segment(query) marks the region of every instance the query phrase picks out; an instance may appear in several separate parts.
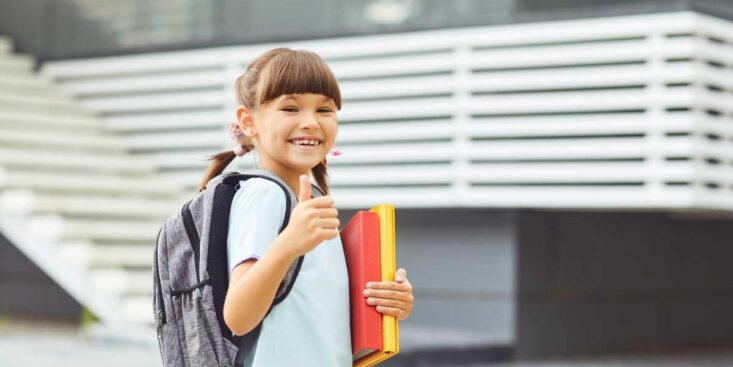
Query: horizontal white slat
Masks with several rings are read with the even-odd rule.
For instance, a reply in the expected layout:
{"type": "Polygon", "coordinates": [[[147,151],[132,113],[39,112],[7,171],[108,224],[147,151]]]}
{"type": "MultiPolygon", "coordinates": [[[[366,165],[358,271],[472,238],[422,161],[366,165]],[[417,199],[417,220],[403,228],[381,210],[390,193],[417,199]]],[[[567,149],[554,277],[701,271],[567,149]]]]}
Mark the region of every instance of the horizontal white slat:
{"type": "Polygon", "coordinates": [[[420,118],[450,115],[455,112],[456,107],[452,98],[435,97],[433,98],[426,98],[399,100],[393,100],[362,102],[353,102],[347,106],[343,106],[338,116],[341,121],[348,120],[384,120],[406,118],[420,118]]]}
{"type": "Polygon", "coordinates": [[[438,54],[429,56],[421,55],[398,56],[389,58],[372,60],[366,63],[362,60],[336,61],[330,62],[329,66],[332,70],[335,76],[339,78],[357,78],[392,75],[395,76],[407,74],[429,73],[442,72],[450,72],[454,67],[456,61],[454,54],[438,54]]]}
{"type": "Polygon", "coordinates": [[[662,96],[655,96],[643,91],[598,91],[576,92],[538,93],[528,93],[520,95],[502,95],[476,96],[472,97],[471,113],[528,113],[574,111],[578,110],[585,111],[637,109],[647,108],[659,105],[668,106],[690,106],[693,102],[695,96],[691,90],[674,91],[668,89],[662,96]]]}
{"type": "MultiPolygon", "coordinates": [[[[497,160],[539,159],[545,160],[556,159],[601,159],[624,158],[642,158],[650,153],[647,143],[643,138],[600,138],[587,140],[573,139],[558,139],[538,141],[533,140],[519,141],[484,141],[471,143],[467,155],[470,159],[497,160]]],[[[675,139],[667,139],[657,147],[658,151],[652,152],[657,155],[678,156],[689,156],[695,152],[695,142],[689,138],[677,138],[675,139]]]]}
{"type": "Polygon", "coordinates": [[[455,129],[451,120],[439,120],[431,121],[390,122],[346,124],[338,127],[338,135],[336,141],[336,145],[343,143],[354,142],[375,142],[402,141],[430,139],[446,139],[452,137],[455,129]]]}
{"type": "Polygon", "coordinates": [[[664,131],[685,132],[692,131],[695,125],[694,121],[687,116],[683,117],[664,117],[657,120],[652,120],[641,115],[637,117],[605,115],[589,117],[582,116],[567,116],[557,117],[553,116],[510,118],[488,118],[469,123],[467,130],[469,136],[479,138],[492,138],[555,136],[587,135],[642,134],[652,131],[664,131]]]}
{"type": "Polygon", "coordinates": [[[649,180],[676,181],[692,181],[695,177],[695,167],[687,162],[681,162],[668,163],[654,171],[646,162],[599,162],[597,163],[560,163],[548,164],[526,163],[508,165],[486,164],[472,164],[466,175],[468,180],[473,183],[554,183],[558,182],[573,183],[581,183],[600,182],[604,183],[645,182],[649,180]]]}
{"type": "Polygon", "coordinates": [[[581,88],[590,88],[613,87],[633,85],[647,85],[651,83],[671,83],[690,82],[696,74],[692,63],[677,65],[670,65],[661,71],[651,70],[647,67],[642,65],[625,65],[536,70],[506,71],[497,71],[472,74],[466,85],[473,91],[519,91],[537,89],[581,88]]]}
{"type": "Polygon", "coordinates": [[[452,169],[450,164],[431,164],[429,165],[398,165],[386,167],[346,167],[336,166],[329,170],[330,183],[334,185],[375,185],[442,184],[450,184],[454,178],[455,174],[452,169]]]}
{"type": "Polygon", "coordinates": [[[647,59],[656,51],[662,52],[653,56],[672,58],[690,57],[694,55],[695,45],[694,40],[688,39],[667,40],[664,50],[652,50],[647,40],[634,40],[614,41],[589,45],[585,44],[573,45],[550,45],[540,47],[475,51],[472,55],[467,66],[474,69],[511,68],[528,67],[545,67],[567,65],[643,61],[647,59]]]}
{"type": "Polygon", "coordinates": [[[392,79],[345,81],[339,83],[343,99],[376,98],[386,98],[402,96],[409,96],[429,94],[452,93],[454,90],[454,77],[450,75],[432,75],[430,76],[403,77],[392,79]]]}

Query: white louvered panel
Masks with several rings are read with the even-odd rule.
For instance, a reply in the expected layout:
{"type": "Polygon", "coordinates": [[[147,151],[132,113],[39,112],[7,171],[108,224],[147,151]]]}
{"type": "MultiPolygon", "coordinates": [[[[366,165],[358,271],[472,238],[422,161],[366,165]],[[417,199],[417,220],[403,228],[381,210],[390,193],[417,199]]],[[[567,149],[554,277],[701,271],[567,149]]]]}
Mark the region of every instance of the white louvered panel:
{"type": "MultiPolygon", "coordinates": [[[[692,13],[677,13],[470,28],[299,42],[287,45],[295,49],[311,49],[324,57],[341,83],[344,105],[338,116],[341,124],[336,142],[345,155],[328,158],[335,187],[345,191],[346,202],[359,203],[370,195],[357,186],[360,181],[403,196],[394,198],[397,204],[425,206],[407,192],[420,189],[421,178],[442,185],[446,173],[421,173],[423,168],[442,164],[456,174],[444,191],[455,194],[446,203],[431,196],[432,205],[507,205],[545,206],[594,207],[593,200],[601,207],[667,207],[694,205],[693,193],[714,189],[706,181],[720,186],[719,195],[732,195],[728,185],[733,174],[729,164],[708,164],[705,160],[733,160],[730,153],[733,72],[705,64],[708,60],[731,66],[731,45],[706,41],[706,28],[713,36],[730,41],[731,23],[692,13]],[[499,186],[460,186],[460,176],[490,185],[510,180],[523,195],[495,198],[499,186]],[[593,182],[574,203],[542,199],[566,184],[570,189],[593,182]],[[619,194],[615,202],[601,197],[605,192],[619,194]],[[705,89],[708,84],[727,89],[723,92],[705,89]],[[488,195],[468,203],[464,197],[488,195]],[[705,110],[724,112],[723,116],[708,115],[705,110]]],[[[85,96],[86,105],[104,114],[106,127],[125,133],[132,150],[160,167],[163,176],[194,186],[208,163],[204,158],[229,147],[223,124],[234,119],[233,82],[249,60],[274,46],[270,44],[51,63],[43,72],[67,84],[73,93],[85,96]],[[111,93],[92,98],[94,92],[111,93]]],[[[251,154],[230,167],[245,168],[256,161],[251,154]]]]}

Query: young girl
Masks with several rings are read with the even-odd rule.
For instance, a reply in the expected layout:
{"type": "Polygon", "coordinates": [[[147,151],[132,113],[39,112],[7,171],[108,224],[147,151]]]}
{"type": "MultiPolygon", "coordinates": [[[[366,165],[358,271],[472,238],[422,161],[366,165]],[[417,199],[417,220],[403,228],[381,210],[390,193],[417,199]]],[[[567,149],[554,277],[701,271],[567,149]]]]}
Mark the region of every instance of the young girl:
{"type": "MultiPolygon", "coordinates": [[[[224,306],[224,318],[227,325],[236,335],[244,335],[262,322],[261,331],[253,349],[244,362],[244,366],[352,366],[350,328],[348,276],[339,231],[338,213],[328,189],[325,157],[333,145],[337,132],[337,112],[341,107],[340,91],[335,77],[322,59],[312,52],[279,48],[268,51],[250,63],[244,73],[236,81],[235,89],[240,106],[236,110],[237,122],[233,127],[238,144],[236,149],[216,155],[201,183],[201,187],[218,174],[236,157],[254,149],[259,159],[257,169],[278,176],[298,197],[286,229],[277,234],[285,213],[285,196],[274,182],[259,178],[243,181],[232,202],[228,238],[230,283],[224,306]],[[307,252],[297,278],[287,297],[267,314],[279,285],[293,261],[307,252]],[[325,196],[311,189],[311,173],[325,196]]],[[[364,295],[378,311],[404,320],[410,315],[413,304],[412,288],[403,269],[398,269],[393,282],[377,282],[365,285],[364,295]]]]}

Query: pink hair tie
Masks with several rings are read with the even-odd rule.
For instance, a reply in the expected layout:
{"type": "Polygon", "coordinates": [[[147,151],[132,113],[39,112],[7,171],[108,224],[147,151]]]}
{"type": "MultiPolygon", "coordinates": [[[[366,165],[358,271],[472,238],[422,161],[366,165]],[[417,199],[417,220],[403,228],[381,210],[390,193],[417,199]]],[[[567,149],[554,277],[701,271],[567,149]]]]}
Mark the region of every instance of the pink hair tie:
{"type": "Polygon", "coordinates": [[[238,145],[233,148],[233,150],[234,154],[238,157],[240,157],[246,154],[249,150],[248,147],[245,151],[245,147],[241,146],[243,145],[238,145]]]}

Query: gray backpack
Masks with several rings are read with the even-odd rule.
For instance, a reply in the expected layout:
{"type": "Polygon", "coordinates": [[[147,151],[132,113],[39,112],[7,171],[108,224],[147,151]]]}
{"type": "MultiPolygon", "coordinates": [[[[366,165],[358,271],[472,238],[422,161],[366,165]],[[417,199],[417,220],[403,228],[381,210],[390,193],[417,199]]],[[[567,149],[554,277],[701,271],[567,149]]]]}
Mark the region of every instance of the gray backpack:
{"type": "MultiPolygon", "coordinates": [[[[226,172],[212,179],[204,190],[183,205],[182,209],[171,214],[159,230],[154,252],[153,273],[153,308],[161,357],[164,366],[240,366],[253,348],[258,337],[262,323],[244,336],[235,336],[224,323],[223,308],[228,286],[227,238],[230,206],[240,181],[256,177],[272,181],[282,188],[286,198],[286,212],[279,233],[286,228],[292,210],[297,203],[295,195],[281,179],[267,170],[259,170],[255,173],[226,172]]],[[[268,313],[287,296],[296,279],[304,258],[302,255],[292,263],[280,285],[268,313]]],[[[316,190],[321,191],[317,186],[312,185],[316,190]]]]}

